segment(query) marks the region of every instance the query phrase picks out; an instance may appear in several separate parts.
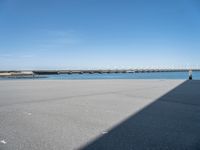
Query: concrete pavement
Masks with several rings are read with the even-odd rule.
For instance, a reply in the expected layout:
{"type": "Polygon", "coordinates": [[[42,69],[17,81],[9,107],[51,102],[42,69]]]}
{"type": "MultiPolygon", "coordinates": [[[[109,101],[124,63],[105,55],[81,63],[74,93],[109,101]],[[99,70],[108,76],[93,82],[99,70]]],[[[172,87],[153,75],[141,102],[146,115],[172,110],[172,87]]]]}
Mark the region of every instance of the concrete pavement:
{"type": "Polygon", "coordinates": [[[10,81],[0,81],[0,150],[57,150],[80,149],[170,149],[198,149],[200,141],[200,94],[198,90],[200,87],[200,81],[166,80],[53,80],[14,80],[10,81]]]}

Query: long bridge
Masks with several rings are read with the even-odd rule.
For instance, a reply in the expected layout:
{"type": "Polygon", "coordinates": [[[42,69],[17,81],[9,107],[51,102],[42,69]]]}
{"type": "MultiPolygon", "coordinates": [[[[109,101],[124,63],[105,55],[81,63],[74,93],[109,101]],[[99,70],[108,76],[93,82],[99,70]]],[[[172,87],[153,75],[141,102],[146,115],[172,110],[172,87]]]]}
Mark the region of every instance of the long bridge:
{"type": "Polygon", "coordinates": [[[200,71],[200,69],[196,68],[192,68],[194,69],[107,69],[85,70],[18,70],[0,71],[0,77],[9,77],[9,76],[13,77],[17,76],[18,77],[23,76],[23,77],[27,76],[28,77],[36,75],[45,75],[58,74],[56,75],[63,74],[92,74],[115,73],[144,73],[169,72],[188,72],[189,70],[196,71],[200,71]]]}
{"type": "Polygon", "coordinates": [[[200,71],[200,69],[109,69],[111,70],[108,69],[104,70],[37,70],[31,71],[35,74],[43,75],[52,74],[93,74],[97,73],[101,74],[106,73],[145,73],[162,72],[188,72],[189,70],[196,71],[200,71]]]}

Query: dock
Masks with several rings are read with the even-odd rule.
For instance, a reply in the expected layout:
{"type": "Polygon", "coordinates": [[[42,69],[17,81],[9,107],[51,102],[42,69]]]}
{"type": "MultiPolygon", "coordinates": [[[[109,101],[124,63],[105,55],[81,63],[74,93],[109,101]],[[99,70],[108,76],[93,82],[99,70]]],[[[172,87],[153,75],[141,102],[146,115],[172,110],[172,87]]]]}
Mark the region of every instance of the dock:
{"type": "Polygon", "coordinates": [[[200,116],[200,95],[199,91],[200,87],[200,81],[194,80],[0,80],[0,150],[68,150],[72,149],[87,150],[143,150],[169,150],[173,149],[180,150],[196,150],[200,149],[200,116]]]}

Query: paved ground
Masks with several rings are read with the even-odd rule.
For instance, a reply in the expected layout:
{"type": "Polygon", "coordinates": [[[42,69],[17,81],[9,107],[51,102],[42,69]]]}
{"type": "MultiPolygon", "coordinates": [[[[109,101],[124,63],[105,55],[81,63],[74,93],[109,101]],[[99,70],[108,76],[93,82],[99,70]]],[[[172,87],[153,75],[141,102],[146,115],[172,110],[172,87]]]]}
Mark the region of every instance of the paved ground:
{"type": "Polygon", "coordinates": [[[45,150],[96,149],[122,149],[126,150],[139,149],[170,149],[178,149],[182,150],[187,149],[200,149],[200,81],[166,80],[81,80],[49,81],[29,80],[25,81],[21,80],[16,81],[0,81],[0,150],[45,150]]]}

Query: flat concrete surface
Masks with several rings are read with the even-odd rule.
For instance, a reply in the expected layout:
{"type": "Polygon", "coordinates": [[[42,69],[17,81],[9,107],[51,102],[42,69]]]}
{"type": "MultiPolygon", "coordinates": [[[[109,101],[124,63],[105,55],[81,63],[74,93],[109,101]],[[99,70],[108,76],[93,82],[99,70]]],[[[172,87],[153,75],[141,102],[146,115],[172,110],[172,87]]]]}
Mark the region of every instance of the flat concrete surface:
{"type": "Polygon", "coordinates": [[[134,150],[134,149],[155,150],[162,149],[167,150],[178,149],[183,150],[200,149],[200,81],[166,80],[54,80],[14,80],[10,81],[0,81],[0,150],[53,150],[88,149],[109,150],[113,149],[134,150]]]}

